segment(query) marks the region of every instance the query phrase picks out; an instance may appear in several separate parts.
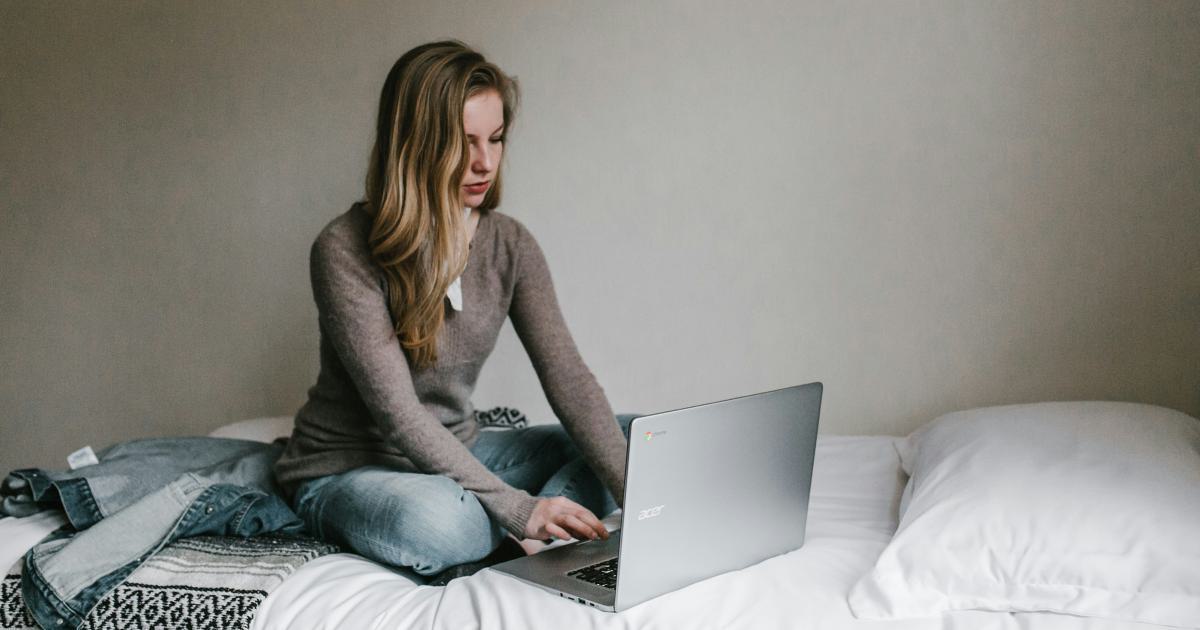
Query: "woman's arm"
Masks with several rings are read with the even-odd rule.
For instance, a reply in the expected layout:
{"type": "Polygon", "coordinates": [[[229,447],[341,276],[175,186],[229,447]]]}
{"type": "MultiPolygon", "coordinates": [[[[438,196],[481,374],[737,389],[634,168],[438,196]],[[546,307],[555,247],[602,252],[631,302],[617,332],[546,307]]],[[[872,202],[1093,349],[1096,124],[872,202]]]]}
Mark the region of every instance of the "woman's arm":
{"type": "Polygon", "coordinates": [[[619,505],[623,505],[625,460],[627,449],[625,438],[601,387],[582,359],[570,334],[557,301],[550,273],[543,252],[530,232],[519,222],[517,277],[509,314],[516,332],[531,360],[552,409],[581,451],[586,461],[610,490],[619,505]]]}
{"type": "Polygon", "coordinates": [[[310,254],[310,273],[322,331],[327,336],[386,440],[411,460],[421,472],[449,477],[476,495],[485,508],[511,532],[521,538],[537,500],[524,491],[509,486],[478,461],[465,446],[422,405],[415,391],[409,366],[394,332],[385,295],[375,269],[353,234],[323,233],[314,244],[310,254]]]}

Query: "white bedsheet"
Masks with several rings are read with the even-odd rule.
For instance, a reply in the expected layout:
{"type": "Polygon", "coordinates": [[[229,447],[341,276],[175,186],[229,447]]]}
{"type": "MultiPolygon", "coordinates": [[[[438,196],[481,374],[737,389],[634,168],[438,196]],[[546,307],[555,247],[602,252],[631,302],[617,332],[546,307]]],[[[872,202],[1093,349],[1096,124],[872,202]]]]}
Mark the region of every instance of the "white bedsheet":
{"type": "MultiPolygon", "coordinates": [[[[851,616],[845,598],[854,582],[870,568],[896,528],[896,510],[904,479],[894,445],[896,437],[821,437],[818,442],[806,543],[802,549],[736,572],[710,579],[620,613],[606,613],[573,603],[489,570],[455,581],[443,588],[420,585],[406,572],[392,570],[351,554],[337,554],[312,561],[293,574],[262,602],[253,630],[354,628],[437,629],[486,628],[573,630],[624,628],[715,628],[835,630],[1162,630],[1166,627],[1048,613],[1024,614],[961,612],[934,618],[898,622],[858,621],[851,616]]],[[[34,543],[64,522],[61,514],[53,511],[24,519],[0,518],[0,563],[7,569],[34,543]]],[[[745,535],[753,531],[753,523],[747,521],[745,535]]]]}
{"type": "MultiPolygon", "coordinates": [[[[905,481],[894,446],[896,437],[821,437],[818,442],[806,543],[802,549],[736,572],[718,576],[620,613],[605,613],[574,603],[487,569],[442,588],[419,585],[410,578],[353,555],[339,554],[312,561],[293,574],[261,604],[254,630],[328,628],[490,628],[572,630],[623,628],[777,628],[883,630],[1163,630],[1158,626],[1052,614],[961,612],[940,617],[899,622],[859,621],[852,617],[845,599],[851,587],[872,565],[895,530],[898,499],[905,481]]],[[[729,535],[752,535],[754,523],[748,520],[745,531],[729,535]]]]}
{"type": "Polygon", "coordinates": [[[67,523],[65,515],[62,511],[44,511],[21,519],[8,517],[0,519],[0,568],[15,574],[20,570],[17,565],[23,558],[26,552],[54,530],[67,523]]]}

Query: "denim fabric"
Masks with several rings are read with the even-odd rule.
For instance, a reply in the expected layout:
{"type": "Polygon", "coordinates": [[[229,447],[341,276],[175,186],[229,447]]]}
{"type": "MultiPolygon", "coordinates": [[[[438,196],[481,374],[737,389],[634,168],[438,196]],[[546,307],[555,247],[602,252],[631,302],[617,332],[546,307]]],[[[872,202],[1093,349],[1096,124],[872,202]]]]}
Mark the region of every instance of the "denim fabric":
{"type": "Polygon", "coordinates": [[[178,438],[129,442],[99,457],[101,463],[66,473],[20,470],[34,493],[40,492],[39,502],[76,515],[89,526],[79,532],[66,525],[33,548],[25,556],[21,590],[30,614],[41,627],[78,629],[97,602],[163,546],[183,537],[205,534],[250,536],[267,533],[300,534],[304,525],[273,490],[272,466],[282,450],[279,446],[214,438],[178,438]],[[52,506],[56,496],[62,505],[52,506]]]}
{"type": "Polygon", "coordinates": [[[261,452],[264,448],[279,449],[251,441],[217,438],[183,438],[145,439],[119,443],[97,453],[100,463],[69,471],[49,471],[37,469],[22,469],[11,472],[3,483],[5,499],[0,514],[23,516],[31,513],[28,508],[18,514],[11,506],[35,504],[39,509],[63,509],[74,529],[85,529],[179,477],[184,472],[199,470],[229,460],[261,452]]]}
{"type": "MultiPolygon", "coordinates": [[[[373,560],[393,566],[409,567],[418,574],[433,575],[452,565],[480,560],[497,547],[505,535],[504,529],[491,519],[474,495],[446,476],[395,471],[383,467],[366,467],[305,481],[298,487],[292,504],[311,534],[343,546],[373,560]]],[[[609,492],[589,468],[560,424],[508,430],[482,431],[471,450],[477,459],[508,484],[540,497],[565,496],[603,517],[619,507],[609,492]]],[[[628,440],[630,423],[638,415],[624,414],[615,416],[628,440]]]]}

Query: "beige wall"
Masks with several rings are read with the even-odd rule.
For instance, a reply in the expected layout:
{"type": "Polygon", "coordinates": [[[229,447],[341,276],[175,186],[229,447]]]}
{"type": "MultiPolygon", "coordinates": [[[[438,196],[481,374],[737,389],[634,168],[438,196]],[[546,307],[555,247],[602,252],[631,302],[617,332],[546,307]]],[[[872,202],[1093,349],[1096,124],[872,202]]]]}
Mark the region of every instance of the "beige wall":
{"type": "MultiPolygon", "coordinates": [[[[321,226],[359,197],[379,86],[395,57],[411,46],[443,35],[464,38],[521,79],[526,100],[510,146],[505,211],[524,221],[544,245],[575,340],[618,411],[649,412],[820,379],[826,383],[824,432],[903,434],[937,413],[973,406],[1038,400],[1091,398],[1147,401],[1200,415],[1200,2],[795,2],[759,3],[495,1],[463,3],[373,2],[0,3],[0,423],[0,467],[58,466],[74,447],[142,436],[205,432],[235,418],[294,413],[316,373],[317,331],[307,276],[307,247],[321,226]]],[[[476,391],[476,405],[516,405],[543,422],[553,419],[516,337],[506,329],[476,391]]]]}

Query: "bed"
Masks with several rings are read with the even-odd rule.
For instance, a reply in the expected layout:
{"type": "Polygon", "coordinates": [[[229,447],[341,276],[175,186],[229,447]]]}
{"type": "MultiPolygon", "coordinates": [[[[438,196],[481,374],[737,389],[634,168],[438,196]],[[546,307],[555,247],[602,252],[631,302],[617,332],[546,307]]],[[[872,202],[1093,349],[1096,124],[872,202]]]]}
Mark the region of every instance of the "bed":
{"type": "MultiPolygon", "coordinates": [[[[863,588],[864,576],[880,571],[897,534],[902,504],[916,511],[922,499],[905,486],[914,467],[906,438],[820,436],[817,446],[806,542],[801,549],[731,573],[718,576],[617,614],[602,613],[554,596],[487,569],[443,587],[425,586],[416,574],[389,569],[352,554],[336,553],[311,560],[289,575],[260,602],[251,627],[256,629],[377,628],[748,628],[942,630],[1156,630],[1200,627],[1200,613],[1189,623],[1197,585],[1183,585],[1181,605],[1183,624],[1142,623],[1123,613],[1109,617],[1049,612],[994,612],[966,609],[904,619],[855,618],[848,595],[863,588]]],[[[0,519],[0,562],[9,562],[57,524],[52,514],[25,519],[0,519]]],[[[252,424],[260,440],[272,437],[261,423],[252,424]]],[[[1181,451],[1183,457],[1200,456],[1193,442],[1181,451]]],[[[1190,562],[1193,547],[1177,550],[1190,562]]],[[[1200,533],[1200,520],[1191,525],[1200,533]]]]}

